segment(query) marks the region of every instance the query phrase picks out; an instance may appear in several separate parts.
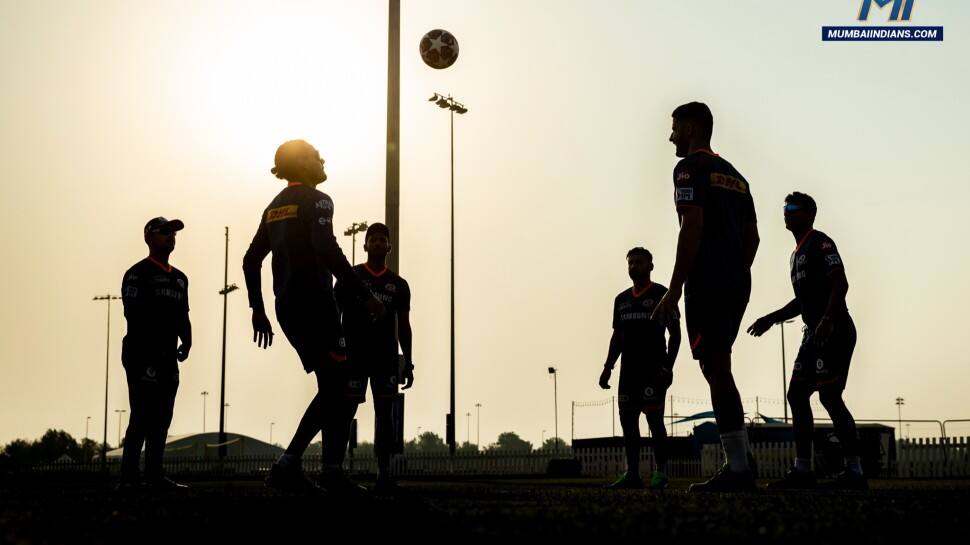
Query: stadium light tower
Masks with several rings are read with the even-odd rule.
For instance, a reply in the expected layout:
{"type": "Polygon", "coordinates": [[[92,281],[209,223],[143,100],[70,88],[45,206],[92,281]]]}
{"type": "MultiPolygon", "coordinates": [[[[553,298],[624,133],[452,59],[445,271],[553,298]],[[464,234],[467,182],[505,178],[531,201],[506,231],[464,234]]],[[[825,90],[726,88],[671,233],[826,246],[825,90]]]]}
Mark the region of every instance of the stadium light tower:
{"type": "Polygon", "coordinates": [[[221,375],[220,392],[220,408],[219,437],[218,442],[220,446],[218,452],[220,459],[226,457],[226,443],[225,423],[226,417],[225,410],[228,406],[225,400],[226,366],[227,311],[228,294],[240,288],[235,284],[228,285],[228,255],[229,229],[227,225],[225,228],[225,257],[224,280],[224,288],[218,292],[223,296],[224,302],[222,341],[221,375]]]}
{"type": "Polygon", "coordinates": [[[85,441],[87,441],[89,437],[89,427],[91,416],[86,416],[85,438],[85,441]]]}
{"type": "Polygon", "coordinates": [[[558,412],[557,389],[557,368],[549,366],[548,369],[548,373],[552,375],[554,383],[554,411],[555,423],[554,427],[555,441],[555,452],[558,453],[559,447],[558,420],[558,412]]]}
{"type": "Polygon", "coordinates": [[[202,396],[203,404],[202,422],[203,424],[202,428],[202,432],[205,433],[206,425],[206,399],[209,394],[209,391],[203,391],[199,394],[202,396]]]}
{"type": "Polygon", "coordinates": [[[102,471],[107,469],[106,451],[107,447],[107,427],[108,405],[108,390],[110,362],[110,317],[111,301],[121,298],[116,295],[107,294],[100,296],[96,296],[91,300],[98,301],[106,301],[107,306],[106,349],[105,395],[104,400],[104,415],[103,438],[101,449],[101,455],[102,471]]]}
{"type": "Polygon", "coordinates": [[[450,291],[450,321],[451,325],[450,340],[450,398],[449,413],[446,420],[447,438],[450,453],[454,456],[455,448],[455,335],[455,296],[454,263],[455,259],[454,244],[455,239],[454,231],[454,117],[456,113],[460,115],[467,113],[468,109],[462,104],[454,100],[450,95],[446,96],[436,92],[429,100],[444,109],[448,109],[450,113],[450,291]]]}
{"type": "Polygon", "coordinates": [[[344,236],[352,236],[352,251],[351,266],[356,264],[355,256],[356,242],[356,234],[359,233],[366,232],[368,225],[366,221],[364,221],[359,223],[355,222],[343,232],[344,236]]]}
{"type": "Polygon", "coordinates": [[[901,432],[901,408],[904,404],[904,398],[900,397],[896,397],[895,403],[897,407],[898,415],[898,428],[901,432]]]}
{"type": "Polygon", "coordinates": [[[480,449],[480,410],[483,404],[479,403],[475,403],[476,411],[476,417],[477,421],[476,428],[476,436],[477,434],[476,443],[476,447],[480,449]]]}
{"type": "Polygon", "coordinates": [[[269,444],[272,445],[273,443],[272,439],[273,435],[273,427],[275,426],[275,422],[271,422],[270,425],[269,444]]]}
{"type": "Polygon", "coordinates": [[[118,440],[117,440],[119,447],[121,444],[121,432],[123,416],[128,411],[125,409],[117,409],[113,411],[118,415],[118,440]]]}

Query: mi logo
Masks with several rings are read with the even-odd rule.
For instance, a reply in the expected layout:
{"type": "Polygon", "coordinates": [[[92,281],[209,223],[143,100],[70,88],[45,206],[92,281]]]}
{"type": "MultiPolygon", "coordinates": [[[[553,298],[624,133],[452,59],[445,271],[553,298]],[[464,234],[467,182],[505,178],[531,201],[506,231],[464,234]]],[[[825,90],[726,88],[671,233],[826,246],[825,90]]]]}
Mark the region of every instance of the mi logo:
{"type": "Polygon", "coordinates": [[[889,21],[910,21],[915,0],[863,0],[858,20],[867,22],[871,6],[875,4],[878,9],[882,9],[892,2],[892,6],[889,21]]]}

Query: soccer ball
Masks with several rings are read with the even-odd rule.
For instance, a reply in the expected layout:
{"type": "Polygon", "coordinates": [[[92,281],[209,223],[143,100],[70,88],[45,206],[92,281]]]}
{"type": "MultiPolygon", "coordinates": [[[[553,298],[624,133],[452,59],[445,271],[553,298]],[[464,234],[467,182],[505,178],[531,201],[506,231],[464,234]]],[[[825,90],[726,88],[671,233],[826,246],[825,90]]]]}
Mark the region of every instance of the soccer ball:
{"type": "Polygon", "coordinates": [[[436,69],[442,69],[450,67],[457,60],[459,49],[457,41],[453,35],[447,31],[440,29],[436,29],[428,32],[422,37],[419,47],[420,54],[424,62],[429,66],[436,69]]]}

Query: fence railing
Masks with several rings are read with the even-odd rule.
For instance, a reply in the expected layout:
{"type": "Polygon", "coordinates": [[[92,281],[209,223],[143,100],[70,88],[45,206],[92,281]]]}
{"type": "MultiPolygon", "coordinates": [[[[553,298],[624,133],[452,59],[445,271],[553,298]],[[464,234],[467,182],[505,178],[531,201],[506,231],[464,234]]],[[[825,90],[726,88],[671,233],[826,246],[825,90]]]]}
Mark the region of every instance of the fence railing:
{"type": "MultiPolygon", "coordinates": [[[[395,457],[392,462],[393,473],[403,477],[466,476],[480,475],[495,476],[536,476],[545,474],[552,458],[574,458],[580,462],[583,477],[613,477],[626,471],[625,450],[621,447],[609,447],[537,451],[458,453],[453,457],[446,452],[411,454],[395,457]]],[[[886,468],[885,476],[904,478],[970,478],[970,437],[900,440],[896,442],[895,465],[886,468]]],[[[172,475],[220,478],[261,478],[267,474],[275,460],[273,456],[238,456],[220,460],[216,458],[186,458],[170,457],[165,460],[166,471],[172,475]]],[[[794,442],[756,443],[751,444],[761,479],[781,478],[794,460],[794,442]]],[[[668,463],[668,473],[671,477],[694,478],[713,474],[724,462],[720,444],[707,444],[702,447],[699,457],[671,459],[668,463]]],[[[96,473],[103,469],[99,461],[41,464],[30,469],[36,473],[96,473]]],[[[376,460],[372,455],[349,457],[345,462],[346,469],[353,474],[363,475],[376,473],[376,460]]],[[[650,446],[640,450],[641,468],[645,473],[654,465],[654,452],[650,446]]],[[[322,464],[321,456],[305,456],[303,462],[307,472],[320,471],[322,464]]],[[[120,459],[108,460],[108,470],[116,474],[120,469],[120,459]]]]}

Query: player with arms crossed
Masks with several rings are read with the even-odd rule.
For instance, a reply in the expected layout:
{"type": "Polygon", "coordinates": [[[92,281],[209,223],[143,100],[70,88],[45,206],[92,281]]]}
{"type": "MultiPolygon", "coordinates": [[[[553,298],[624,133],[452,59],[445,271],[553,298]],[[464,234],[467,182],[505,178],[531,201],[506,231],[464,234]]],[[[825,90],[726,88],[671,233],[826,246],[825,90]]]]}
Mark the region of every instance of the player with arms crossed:
{"type": "Polygon", "coordinates": [[[793,466],[782,480],[769,484],[769,488],[815,488],[816,479],[812,469],[812,453],[814,424],[810,398],[817,390],[821,402],[830,416],[845,457],[846,467],[832,484],[835,488],[866,489],[867,483],[862,471],[859,442],[855,422],[842,397],[846,384],[851,357],[856,343],[856,329],[848,311],[845,298],[848,290],[848,284],[842,259],[832,239],[813,228],[817,207],[813,197],[795,191],[786,197],[784,209],[785,226],[794,236],[796,247],[790,258],[790,274],[795,297],[782,308],[758,319],[749,327],[748,332],[759,337],[775,324],[801,315],[805,325],[803,339],[794,365],[787,396],[791,408],[797,455],[793,466]]]}
{"type": "Polygon", "coordinates": [[[376,488],[382,491],[393,491],[397,487],[390,468],[395,432],[392,419],[393,403],[398,394],[398,384],[404,384],[403,389],[409,389],[413,385],[412,332],[409,317],[411,293],[407,281],[386,267],[386,257],[391,251],[389,228],[380,222],[369,225],[365,235],[364,249],[367,253],[367,263],[354,266],[354,272],[368,288],[385,306],[387,312],[384,318],[375,322],[368,319],[360,302],[346,288],[341,280],[334,289],[342,311],[343,324],[348,342],[348,346],[360,389],[351,416],[356,412],[357,403],[363,402],[368,379],[374,400],[375,422],[375,448],[378,470],[376,488]],[[404,356],[404,370],[398,370],[398,343],[404,356]]]}
{"type": "Polygon", "coordinates": [[[668,290],[663,286],[652,282],[650,276],[653,269],[652,254],[643,247],[635,247],[627,253],[628,273],[634,286],[622,292],[615,298],[613,314],[613,333],[610,341],[608,355],[598,383],[604,389],[608,389],[612,370],[618,357],[622,356],[619,386],[619,411],[627,462],[627,472],[608,488],[644,488],[639,471],[640,437],[639,418],[644,412],[654,440],[654,456],[656,464],[650,483],[651,489],[665,489],[668,484],[666,469],[668,455],[666,430],[663,421],[665,394],[672,382],[672,371],[679,349],[681,338],[679,321],[667,327],[669,338],[665,341],[664,326],[651,318],[655,305],[668,290]]]}
{"type": "MultiPolygon", "coordinates": [[[[257,231],[243,261],[243,266],[252,315],[255,342],[264,349],[271,345],[274,334],[263,305],[260,268],[264,259],[271,251],[276,314],[285,335],[299,356],[305,371],[316,375],[318,392],[309,404],[288,447],[272,468],[266,482],[268,486],[282,490],[315,491],[319,488],[304,475],[301,461],[302,455],[313,438],[327,425],[332,434],[340,435],[347,432],[340,427],[347,392],[345,343],[333,293],[333,274],[364,303],[371,320],[383,314],[384,308],[356,276],[336,241],[333,230],[334,201],[315,187],[327,179],[319,152],[303,140],[292,140],[281,145],[276,152],[273,174],[289,182],[264,211],[257,231]]],[[[333,465],[335,457],[325,453],[324,465],[333,465]]],[[[347,443],[338,437],[329,444],[347,443]]]]}
{"type": "Polygon", "coordinates": [[[690,486],[690,492],[719,491],[750,491],[755,489],[753,465],[745,429],[742,402],[732,374],[731,352],[750,296],[751,284],[750,270],[759,244],[755,210],[748,183],[732,165],[711,150],[710,142],[713,128],[713,116],[704,103],[692,102],[674,109],[671,139],[676,148],[676,156],[682,158],[674,170],[675,201],[680,223],[676,260],[668,291],[654,311],[654,317],[669,325],[678,317],[678,301],[684,296],[688,338],[694,359],[698,360],[704,376],[709,385],[714,412],[727,462],[710,480],[690,486]]]}

